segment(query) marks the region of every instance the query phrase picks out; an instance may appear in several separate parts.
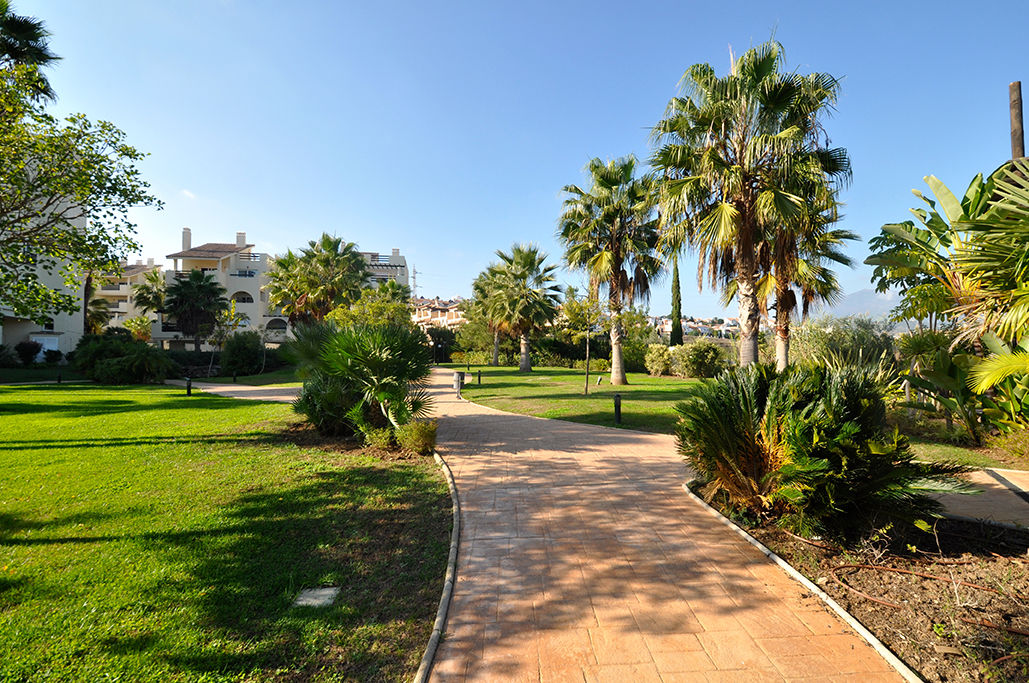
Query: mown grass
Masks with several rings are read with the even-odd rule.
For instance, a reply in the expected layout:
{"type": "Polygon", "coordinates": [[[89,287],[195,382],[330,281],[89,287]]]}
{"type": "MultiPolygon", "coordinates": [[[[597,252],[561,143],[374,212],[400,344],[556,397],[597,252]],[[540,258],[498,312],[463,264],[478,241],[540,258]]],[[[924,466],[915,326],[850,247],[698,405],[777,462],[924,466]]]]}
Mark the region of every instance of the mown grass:
{"type": "Polygon", "coordinates": [[[385,462],[363,453],[297,445],[304,440],[287,438],[295,419],[286,405],[243,401],[161,387],[44,386],[0,388],[0,624],[0,680],[366,680],[401,680],[412,676],[429,635],[442,584],[449,541],[450,505],[447,487],[432,462],[424,459],[385,462]],[[344,590],[332,608],[291,608],[300,588],[339,585],[344,590]]]}
{"type": "MultiPolygon", "coordinates": [[[[239,376],[235,378],[235,383],[254,386],[284,387],[289,386],[301,386],[302,382],[296,377],[296,370],[292,365],[259,375],[239,376]]],[[[218,376],[199,380],[198,381],[217,383],[233,383],[234,379],[232,376],[218,376]]]]}
{"type": "MultiPolygon", "coordinates": [[[[671,434],[677,418],[674,408],[675,403],[682,399],[684,390],[696,381],[665,377],[657,378],[642,373],[628,373],[629,385],[614,387],[609,384],[609,373],[600,374],[601,384],[597,386],[595,373],[590,375],[589,395],[584,395],[584,371],[565,368],[536,368],[530,373],[520,373],[516,368],[475,366],[469,374],[462,395],[472,401],[514,413],[599,425],[671,434]],[[613,397],[616,393],[621,395],[622,423],[615,425],[613,397]],[[477,384],[477,373],[482,370],[482,385],[477,384]]],[[[465,366],[452,365],[454,370],[464,370],[465,366]]]]}

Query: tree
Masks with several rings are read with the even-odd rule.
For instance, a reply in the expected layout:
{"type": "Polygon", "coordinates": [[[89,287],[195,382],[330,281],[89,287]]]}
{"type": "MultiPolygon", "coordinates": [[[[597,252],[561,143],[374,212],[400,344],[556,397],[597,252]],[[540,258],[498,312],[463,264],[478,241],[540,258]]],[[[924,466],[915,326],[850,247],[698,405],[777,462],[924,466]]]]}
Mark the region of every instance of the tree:
{"type": "Polygon", "coordinates": [[[110,322],[112,315],[109,302],[105,299],[92,296],[92,292],[87,294],[84,316],[84,334],[100,334],[105,326],[110,322]]]}
{"type": "Polygon", "coordinates": [[[0,306],[11,309],[15,315],[43,322],[60,312],[75,313],[81,305],[78,295],[53,289],[44,282],[44,275],[59,274],[69,291],[79,292],[82,276],[89,271],[118,272],[120,259],[138,246],[133,239],[135,227],[128,214],[131,207],[162,205],[148,190],[135,165],[144,155],[125,143],[125,134],[108,122],[92,123],[82,115],[73,115],[62,122],[49,115],[32,96],[39,72],[32,67],[14,66],[0,71],[0,285],[0,306]]]}
{"type": "Polygon", "coordinates": [[[269,283],[266,287],[271,305],[280,307],[292,324],[298,321],[318,321],[331,311],[342,306],[348,306],[358,299],[371,276],[365,260],[354,243],[324,233],[318,240],[312,240],[298,255],[290,251],[274,260],[273,268],[268,272],[269,283]]]}
{"type": "MultiPolygon", "coordinates": [[[[42,21],[34,18],[14,14],[8,0],[0,0],[0,69],[8,70],[18,65],[29,65],[44,67],[60,59],[57,55],[50,51],[48,43],[49,34],[42,21]]],[[[55,95],[47,79],[37,71],[31,87],[33,96],[53,99],[55,95]]]]}
{"type": "Polygon", "coordinates": [[[144,312],[163,313],[166,295],[166,283],[163,273],[155,268],[145,273],[143,282],[133,285],[133,294],[135,305],[144,312]]]}
{"type": "Polygon", "coordinates": [[[486,304],[491,318],[501,321],[520,342],[520,356],[519,371],[531,372],[530,334],[552,321],[556,315],[559,289],[553,274],[557,265],[544,266],[547,255],[532,245],[514,244],[509,254],[499,250],[496,252],[501,261],[497,267],[495,296],[486,304]]]}
{"type": "Polygon", "coordinates": [[[729,74],[720,78],[709,64],[694,64],[683,76],[683,96],[671,99],[665,117],[653,130],[659,146],[652,163],[665,177],[661,184],[663,228],[670,243],[689,243],[699,256],[698,280],[723,288],[734,282],[740,310],[740,365],[757,362],[761,304],[758,289],[762,263],[770,260],[775,231],[802,220],[809,196],[804,190],[814,179],[811,170],[846,166],[846,151],[826,147],[818,116],[830,108],[838,95],[838,81],[828,74],[782,73],[783,49],[777,42],[768,42],[751,49],[733,61],[729,74]]]}
{"type": "Polygon", "coordinates": [[[605,163],[598,158],[591,160],[586,168],[592,183],[589,191],[570,184],[562,189],[567,195],[559,222],[559,235],[565,246],[565,259],[570,267],[584,269],[589,275],[591,293],[606,286],[608,297],[608,310],[613,320],[610,328],[611,346],[611,382],[614,386],[627,384],[623,357],[621,313],[625,307],[649,298],[651,280],[661,271],[661,259],[656,249],[658,240],[657,222],[654,216],[656,181],[650,176],[635,177],[636,158],[630,156],[605,163]]]}
{"type": "Polygon", "coordinates": [[[671,313],[671,326],[669,342],[669,347],[683,344],[683,334],[681,304],[681,290],[678,265],[678,257],[676,253],[671,254],[672,268],[672,290],[671,313]]]}
{"type": "Polygon", "coordinates": [[[476,277],[472,284],[473,297],[462,304],[463,315],[473,325],[480,320],[484,322],[492,338],[493,347],[492,366],[498,366],[500,349],[501,337],[510,333],[505,320],[501,317],[496,309],[490,305],[500,294],[500,279],[499,268],[496,264],[492,264],[476,277]]]}
{"type": "Polygon", "coordinates": [[[602,313],[600,304],[595,295],[591,293],[581,299],[577,297],[574,288],[569,286],[562,309],[562,314],[567,328],[571,333],[573,343],[585,339],[585,371],[584,394],[588,395],[589,387],[590,339],[599,329],[602,313]]]}
{"type": "Polygon", "coordinates": [[[152,335],[152,321],[144,315],[140,315],[132,318],[126,319],[122,325],[132,333],[133,338],[139,341],[150,342],[152,335]]]}
{"type": "Polygon", "coordinates": [[[228,309],[230,305],[226,295],[226,290],[210,275],[204,273],[200,270],[194,269],[185,278],[177,278],[167,289],[166,310],[177,322],[182,332],[194,338],[195,350],[199,351],[203,334],[210,334],[213,330],[219,313],[228,309]]]}
{"type": "Polygon", "coordinates": [[[410,286],[399,284],[396,280],[390,279],[380,283],[376,290],[381,299],[399,303],[408,304],[413,296],[411,290],[410,286]]]}
{"type": "Polygon", "coordinates": [[[341,306],[328,313],[324,319],[334,321],[339,327],[358,325],[392,324],[416,329],[411,312],[411,306],[408,298],[398,298],[399,289],[381,287],[377,288],[367,288],[363,290],[359,299],[350,306],[341,306]]]}

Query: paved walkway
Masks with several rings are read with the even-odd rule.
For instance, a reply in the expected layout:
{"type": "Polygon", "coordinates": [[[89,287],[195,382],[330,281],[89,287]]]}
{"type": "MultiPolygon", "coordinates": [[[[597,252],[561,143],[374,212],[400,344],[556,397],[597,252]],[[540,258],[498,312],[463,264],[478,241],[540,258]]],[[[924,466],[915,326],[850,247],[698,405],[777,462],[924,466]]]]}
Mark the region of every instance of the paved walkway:
{"type": "MultiPolygon", "coordinates": [[[[278,387],[254,386],[239,384],[230,384],[212,383],[192,381],[192,389],[228,397],[277,402],[284,402],[291,403],[299,393],[299,387],[278,387]]],[[[185,380],[166,380],[165,384],[185,387],[185,380]]]]}
{"type": "Polygon", "coordinates": [[[457,580],[445,639],[437,654],[432,680],[618,681],[761,680],[901,680],[884,659],[813,596],[750,545],[685,496],[680,486],[689,477],[671,437],[511,415],[461,401],[448,389],[450,374],[436,373],[434,386],[440,423],[438,449],[453,470],[463,511],[457,580]]]}

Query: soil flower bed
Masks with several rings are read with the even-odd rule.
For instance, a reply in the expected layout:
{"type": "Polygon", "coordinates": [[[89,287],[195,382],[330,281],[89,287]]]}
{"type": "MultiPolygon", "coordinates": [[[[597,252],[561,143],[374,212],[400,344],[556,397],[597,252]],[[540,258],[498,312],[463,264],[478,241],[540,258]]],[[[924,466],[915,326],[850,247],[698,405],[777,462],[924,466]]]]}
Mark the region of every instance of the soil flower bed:
{"type": "Polygon", "coordinates": [[[941,520],[930,534],[893,528],[876,533],[855,549],[845,550],[820,541],[810,542],[775,528],[750,529],[750,533],[816,583],[927,681],[1029,681],[1029,532],[954,520],[941,520]]]}

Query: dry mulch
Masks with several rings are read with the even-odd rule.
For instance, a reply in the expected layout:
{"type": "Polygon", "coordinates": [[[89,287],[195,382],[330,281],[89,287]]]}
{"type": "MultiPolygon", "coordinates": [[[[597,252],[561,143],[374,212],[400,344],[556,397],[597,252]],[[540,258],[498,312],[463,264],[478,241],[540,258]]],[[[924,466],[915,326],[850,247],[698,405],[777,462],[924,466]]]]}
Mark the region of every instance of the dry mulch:
{"type": "Polygon", "coordinates": [[[750,529],[751,533],[822,588],[927,681],[1029,681],[1029,533],[990,525],[942,519],[936,526],[934,534],[893,529],[877,534],[856,549],[845,550],[823,544],[816,546],[773,528],[750,529]]]}

